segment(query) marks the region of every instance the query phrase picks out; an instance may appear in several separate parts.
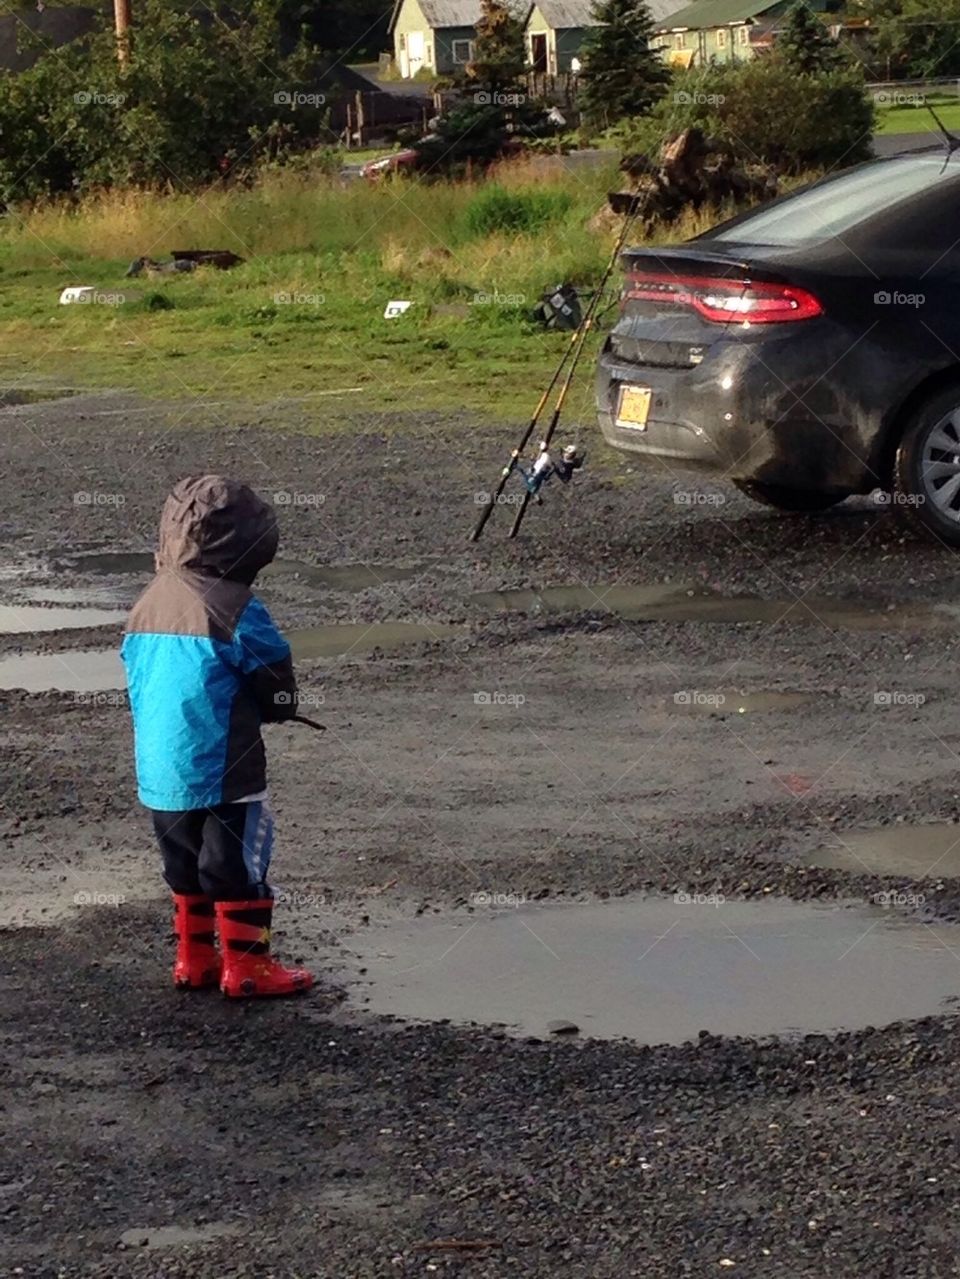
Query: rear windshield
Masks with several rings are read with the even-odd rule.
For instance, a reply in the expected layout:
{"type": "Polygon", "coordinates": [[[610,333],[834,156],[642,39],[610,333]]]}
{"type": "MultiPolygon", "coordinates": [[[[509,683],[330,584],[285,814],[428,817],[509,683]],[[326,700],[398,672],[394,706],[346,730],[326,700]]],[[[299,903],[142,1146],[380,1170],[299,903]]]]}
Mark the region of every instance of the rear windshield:
{"type": "Polygon", "coordinates": [[[778,246],[801,246],[841,235],[867,218],[944,180],[955,180],[960,172],[956,159],[944,168],[945,153],[910,156],[853,170],[739,220],[733,225],[703,237],[711,240],[778,246]]]}

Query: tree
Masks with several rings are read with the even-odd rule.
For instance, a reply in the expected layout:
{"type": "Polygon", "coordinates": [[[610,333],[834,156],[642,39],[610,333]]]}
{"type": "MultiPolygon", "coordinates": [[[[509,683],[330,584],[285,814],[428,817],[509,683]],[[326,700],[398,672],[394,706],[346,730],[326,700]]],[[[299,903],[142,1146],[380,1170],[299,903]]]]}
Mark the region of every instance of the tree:
{"type": "Polygon", "coordinates": [[[415,143],[422,168],[427,171],[450,172],[472,165],[486,166],[526,138],[538,136],[545,131],[545,114],[541,105],[529,98],[525,76],[525,50],[522,24],[501,0],[481,0],[481,17],[477,24],[473,58],[455,84],[458,96],[439,118],[432,135],[415,143]]]}
{"type": "Polygon", "coordinates": [[[960,0],[878,0],[871,14],[872,45],[887,74],[920,79],[960,75],[960,0]]]}
{"type": "Polygon", "coordinates": [[[167,186],[182,188],[251,169],[261,159],[275,157],[278,151],[316,142],[326,132],[324,97],[309,90],[312,53],[303,47],[287,58],[279,55],[276,15],[265,0],[254,0],[231,12],[230,23],[208,11],[202,20],[164,0],[139,0],[131,33],[129,61],[118,67],[114,34],[110,26],[40,56],[30,70],[0,76],[0,199],[8,203],[114,185],[167,186]]]}
{"type": "Polygon", "coordinates": [[[784,27],[777,33],[775,47],[776,56],[789,68],[802,74],[822,74],[841,68],[846,62],[845,55],[837,43],[829,34],[821,20],[802,1],[789,10],[784,27]]]}
{"type": "Polygon", "coordinates": [[[644,0],[596,0],[592,16],[597,25],[585,36],[582,54],[580,105],[586,121],[596,127],[605,128],[620,120],[645,114],[663,94],[670,77],[669,72],[649,43],[653,30],[653,21],[644,0]]]}
{"type": "Polygon", "coordinates": [[[490,92],[521,92],[524,87],[523,76],[526,60],[523,24],[500,0],[481,0],[481,17],[477,23],[473,57],[466,69],[467,78],[475,85],[490,92]]]}

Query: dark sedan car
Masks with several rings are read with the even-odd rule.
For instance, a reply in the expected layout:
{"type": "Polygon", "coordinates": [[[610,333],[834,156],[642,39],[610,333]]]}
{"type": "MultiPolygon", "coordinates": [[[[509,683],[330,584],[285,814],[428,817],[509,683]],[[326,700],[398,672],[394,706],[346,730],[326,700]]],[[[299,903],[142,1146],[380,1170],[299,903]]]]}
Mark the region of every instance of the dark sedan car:
{"type": "Polygon", "coordinates": [[[597,393],[601,429],[613,447],[681,470],[696,469],[730,479],[751,497],[784,510],[821,510],[855,493],[886,490],[896,505],[941,539],[960,546],[960,158],[939,149],[868,162],[730,220],[678,247],[626,250],[621,259],[625,275],[620,317],[600,354],[597,393]]]}

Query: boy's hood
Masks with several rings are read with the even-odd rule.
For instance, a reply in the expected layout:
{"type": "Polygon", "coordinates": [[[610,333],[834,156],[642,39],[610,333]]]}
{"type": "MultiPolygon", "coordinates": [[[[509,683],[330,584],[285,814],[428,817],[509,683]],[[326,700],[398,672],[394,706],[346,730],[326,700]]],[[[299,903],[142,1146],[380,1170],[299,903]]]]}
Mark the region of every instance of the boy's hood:
{"type": "Polygon", "coordinates": [[[252,584],[257,572],[273,560],[277,552],[279,537],[276,515],[271,505],[260,498],[247,486],[237,481],[218,475],[190,476],[178,482],[165,502],[161,516],[156,564],[158,571],[191,571],[252,584]]]}

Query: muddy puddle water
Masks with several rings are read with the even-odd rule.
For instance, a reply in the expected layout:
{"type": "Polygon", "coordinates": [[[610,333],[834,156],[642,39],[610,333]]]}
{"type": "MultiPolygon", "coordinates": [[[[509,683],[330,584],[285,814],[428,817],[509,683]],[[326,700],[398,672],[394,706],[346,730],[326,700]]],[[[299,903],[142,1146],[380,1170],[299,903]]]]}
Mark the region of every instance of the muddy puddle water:
{"type": "MultiPolygon", "coordinates": [[[[269,565],[259,576],[259,581],[291,577],[310,587],[352,592],[356,592],[395,582],[414,579],[431,566],[423,563],[411,566],[360,563],[328,566],[314,565],[301,561],[281,558],[269,565]]],[[[55,569],[93,575],[148,575],[154,572],[154,553],[149,552],[98,552],[58,557],[52,561],[55,569]]]]}
{"type": "Polygon", "coordinates": [[[487,905],[470,914],[417,920],[358,930],[346,939],[352,966],[366,968],[366,975],[348,974],[353,1001],[377,1013],[409,1019],[504,1025],[521,1034],[550,1035],[550,1023],[573,1023],[584,1036],[631,1039],[644,1044],[679,1043],[695,1039],[701,1030],[727,1035],[764,1036],[876,1026],[950,1010],[960,991],[960,927],[919,925],[879,909],[795,904],[782,900],[710,902],[676,898],[626,899],[614,902],[494,909],[487,905]]]}
{"type": "Polygon", "coordinates": [[[745,692],[732,689],[723,689],[714,691],[696,691],[675,693],[669,704],[679,712],[714,714],[719,715],[740,715],[789,710],[805,705],[815,700],[816,694],[796,691],[765,691],[745,692]]]}
{"type": "Polygon", "coordinates": [[[125,610],[79,607],[75,608],[55,607],[48,608],[26,605],[0,605],[0,634],[15,634],[40,633],[113,624],[123,621],[126,615],[125,610]]]}
{"type": "Polygon", "coordinates": [[[863,874],[878,874],[916,878],[960,877],[960,824],[946,823],[908,824],[904,823],[887,827],[838,833],[831,844],[816,849],[806,860],[807,864],[823,868],[845,870],[863,874]]]}
{"type": "Polygon", "coordinates": [[[802,600],[769,600],[746,595],[726,595],[696,586],[598,586],[551,586],[538,591],[524,589],[477,593],[470,597],[475,604],[489,611],[554,614],[552,613],[588,611],[612,613],[629,621],[657,621],[818,625],[857,630],[927,630],[955,624],[958,610],[950,605],[892,607],[881,603],[849,604],[837,599],[809,597],[802,600]]]}
{"type": "MultiPolygon", "coordinates": [[[[126,685],[124,669],[117,650],[95,650],[91,651],[70,651],[54,654],[28,654],[0,660],[0,689],[22,689],[32,692],[55,690],[82,693],[96,693],[123,689],[126,685]]],[[[334,624],[289,632],[289,638],[295,659],[332,659],[344,656],[361,656],[377,650],[392,651],[412,643],[445,639],[463,632],[465,628],[452,625],[425,625],[413,623],[394,622],[373,624],[334,624]]]]}

